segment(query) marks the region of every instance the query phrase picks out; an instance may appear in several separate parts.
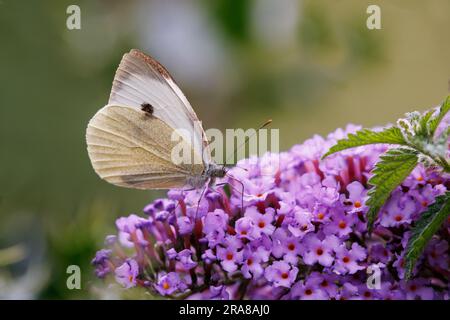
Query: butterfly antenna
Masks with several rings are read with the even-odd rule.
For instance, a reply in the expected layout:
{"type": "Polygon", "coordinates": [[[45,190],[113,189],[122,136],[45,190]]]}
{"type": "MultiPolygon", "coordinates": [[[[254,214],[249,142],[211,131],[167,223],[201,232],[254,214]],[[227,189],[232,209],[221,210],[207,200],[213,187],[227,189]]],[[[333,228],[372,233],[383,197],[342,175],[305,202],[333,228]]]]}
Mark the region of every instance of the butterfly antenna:
{"type": "Polygon", "coordinates": [[[228,162],[231,158],[235,159],[237,154],[237,151],[243,147],[245,147],[251,138],[259,132],[259,130],[260,130],[269,125],[272,123],[272,119],[269,119],[264,123],[252,134],[246,137],[245,141],[235,148],[233,154],[226,159],[225,163],[229,163],[228,162]]]}

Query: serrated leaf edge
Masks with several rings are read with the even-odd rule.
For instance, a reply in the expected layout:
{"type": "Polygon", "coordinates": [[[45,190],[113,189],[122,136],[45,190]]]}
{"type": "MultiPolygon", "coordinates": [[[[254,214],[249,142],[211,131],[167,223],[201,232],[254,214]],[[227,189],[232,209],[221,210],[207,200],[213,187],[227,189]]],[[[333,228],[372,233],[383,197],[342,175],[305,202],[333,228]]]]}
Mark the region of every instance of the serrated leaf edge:
{"type": "Polygon", "coordinates": [[[408,279],[410,278],[415,265],[418,259],[421,255],[435,232],[436,231],[429,232],[429,227],[436,217],[440,217],[440,213],[443,214],[441,223],[438,223],[436,230],[440,227],[450,213],[450,192],[447,191],[444,195],[438,196],[433,204],[428,207],[426,211],[422,213],[414,228],[412,230],[412,234],[406,247],[405,262],[406,275],[405,278],[408,279]],[[424,237],[428,237],[420,248],[416,248],[415,244],[424,237]],[[430,235],[424,235],[427,231],[430,235]],[[435,207],[437,211],[434,211],[435,207]]]}

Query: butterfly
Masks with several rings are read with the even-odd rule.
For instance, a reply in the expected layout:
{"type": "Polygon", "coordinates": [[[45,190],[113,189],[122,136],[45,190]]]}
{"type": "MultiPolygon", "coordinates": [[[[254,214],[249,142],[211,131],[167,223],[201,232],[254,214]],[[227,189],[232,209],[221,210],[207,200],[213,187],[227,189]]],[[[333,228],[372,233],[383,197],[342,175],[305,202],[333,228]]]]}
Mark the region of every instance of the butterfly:
{"type": "Polygon", "coordinates": [[[153,58],[134,48],[123,56],[115,75],[108,103],[94,115],[87,126],[86,137],[88,154],[95,172],[103,179],[117,186],[140,189],[200,188],[207,183],[213,184],[216,179],[226,176],[226,169],[212,161],[206,135],[196,114],[188,101],[167,70],[153,58]],[[188,145],[193,155],[201,161],[173,162],[172,153],[177,144],[174,135],[188,145]]]}

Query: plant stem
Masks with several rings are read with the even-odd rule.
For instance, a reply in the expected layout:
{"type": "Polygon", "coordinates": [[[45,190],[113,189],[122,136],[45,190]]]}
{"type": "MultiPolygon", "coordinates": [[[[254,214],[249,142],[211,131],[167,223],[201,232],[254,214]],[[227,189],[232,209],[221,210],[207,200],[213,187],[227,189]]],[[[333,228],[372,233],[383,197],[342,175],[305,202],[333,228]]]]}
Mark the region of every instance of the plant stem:
{"type": "Polygon", "coordinates": [[[449,173],[450,173],[450,165],[446,159],[442,157],[440,157],[440,163],[444,171],[444,172],[449,173]]]}
{"type": "Polygon", "coordinates": [[[423,148],[417,144],[412,144],[408,146],[416,150],[424,155],[428,156],[430,158],[437,164],[441,167],[444,172],[449,173],[450,173],[450,165],[449,163],[444,157],[440,156],[436,156],[427,151],[423,148]]]}

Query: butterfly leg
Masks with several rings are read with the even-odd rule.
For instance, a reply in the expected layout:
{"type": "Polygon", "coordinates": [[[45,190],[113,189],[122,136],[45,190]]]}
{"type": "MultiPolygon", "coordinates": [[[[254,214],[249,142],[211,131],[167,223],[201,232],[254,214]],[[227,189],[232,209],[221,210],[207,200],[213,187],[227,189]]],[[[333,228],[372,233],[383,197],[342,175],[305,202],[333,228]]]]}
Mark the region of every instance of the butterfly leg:
{"type": "Polygon", "coordinates": [[[208,188],[208,185],[204,185],[206,186],[203,188],[197,203],[197,207],[195,217],[197,219],[198,212],[200,204],[201,201],[207,188],[208,188]]]}
{"type": "Polygon", "coordinates": [[[181,189],[181,191],[186,192],[197,190],[197,188],[191,188],[187,189],[181,189]]]}
{"type": "MultiPolygon", "coordinates": [[[[228,174],[227,175],[228,177],[233,180],[237,182],[241,185],[242,189],[241,190],[241,210],[243,211],[244,209],[243,198],[245,190],[245,187],[241,180],[235,178],[232,176],[228,174]]],[[[230,186],[232,185],[230,184],[229,184],[230,186]]]]}

